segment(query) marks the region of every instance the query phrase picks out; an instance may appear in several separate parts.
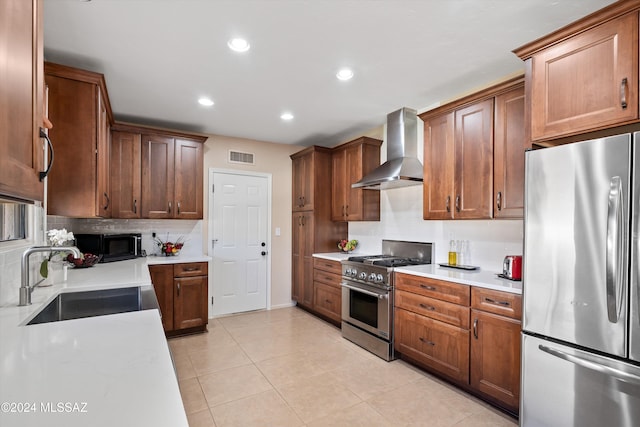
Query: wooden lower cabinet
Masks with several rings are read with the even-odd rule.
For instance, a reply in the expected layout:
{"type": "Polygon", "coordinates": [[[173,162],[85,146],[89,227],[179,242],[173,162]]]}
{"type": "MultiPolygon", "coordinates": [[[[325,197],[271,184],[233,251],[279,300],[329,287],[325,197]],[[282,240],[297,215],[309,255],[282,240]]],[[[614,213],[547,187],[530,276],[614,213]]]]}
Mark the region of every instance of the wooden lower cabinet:
{"type": "Polygon", "coordinates": [[[312,311],[337,325],[341,322],[342,289],[341,288],[341,262],[328,260],[320,258],[313,258],[313,283],[314,295],[312,311]]]}
{"type": "Polygon", "coordinates": [[[517,414],[519,410],[520,366],[521,346],[520,342],[522,305],[522,296],[511,293],[400,273],[395,273],[394,348],[399,355],[477,395],[513,414],[517,414]]]}
{"type": "Polygon", "coordinates": [[[395,347],[397,351],[421,363],[458,382],[469,382],[469,330],[464,329],[405,310],[397,308],[395,314],[395,347]]]}
{"type": "Polygon", "coordinates": [[[471,375],[471,386],[482,393],[502,403],[512,410],[517,412],[519,403],[520,369],[520,343],[521,321],[472,309],[472,316],[474,327],[471,342],[471,363],[470,367],[471,375]]]}
{"type": "Polygon", "coordinates": [[[160,308],[164,330],[167,335],[205,331],[208,321],[207,303],[208,287],[208,265],[205,261],[197,263],[189,263],[154,265],[149,266],[150,273],[160,308]]]}

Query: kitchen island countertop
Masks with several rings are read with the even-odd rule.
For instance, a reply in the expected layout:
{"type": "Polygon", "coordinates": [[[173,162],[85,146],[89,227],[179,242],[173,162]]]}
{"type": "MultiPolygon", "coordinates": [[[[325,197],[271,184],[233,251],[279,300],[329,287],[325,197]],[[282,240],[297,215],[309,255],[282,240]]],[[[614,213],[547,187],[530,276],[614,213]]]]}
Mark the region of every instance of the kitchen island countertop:
{"type": "Polygon", "coordinates": [[[483,270],[462,270],[453,268],[441,267],[436,264],[430,264],[426,265],[422,265],[402,267],[398,267],[393,270],[396,272],[448,281],[467,285],[474,286],[518,294],[522,294],[522,281],[513,281],[497,277],[497,273],[483,270]]]}
{"type": "Polygon", "coordinates": [[[3,406],[0,412],[0,425],[15,426],[113,426],[117,425],[183,427],[188,425],[177,381],[158,310],[148,310],[25,326],[30,319],[61,292],[137,286],[152,286],[147,264],[190,262],[209,261],[209,257],[178,256],[174,257],[152,257],[102,264],[86,269],[69,269],[67,281],[62,284],[36,288],[32,295],[32,305],[24,307],[11,305],[0,308],[0,402],[3,406]]]}

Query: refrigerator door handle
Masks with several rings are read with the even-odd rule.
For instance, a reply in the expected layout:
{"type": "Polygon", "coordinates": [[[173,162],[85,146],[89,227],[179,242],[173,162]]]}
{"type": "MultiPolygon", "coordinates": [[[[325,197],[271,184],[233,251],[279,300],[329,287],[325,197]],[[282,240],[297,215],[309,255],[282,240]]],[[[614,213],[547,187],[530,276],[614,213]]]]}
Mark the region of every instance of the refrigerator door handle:
{"type": "Polygon", "coordinates": [[[621,178],[619,176],[611,177],[608,201],[606,249],[606,286],[607,308],[608,318],[611,323],[617,323],[619,319],[619,306],[620,298],[618,298],[619,282],[621,279],[622,268],[621,263],[623,254],[621,250],[622,234],[621,236],[622,228],[623,198],[621,178]]]}
{"type": "Polygon", "coordinates": [[[623,371],[619,369],[584,358],[564,352],[560,350],[548,347],[543,345],[539,345],[538,348],[542,351],[559,358],[582,367],[610,376],[614,377],[619,380],[629,383],[640,385],[640,377],[623,371]]]}

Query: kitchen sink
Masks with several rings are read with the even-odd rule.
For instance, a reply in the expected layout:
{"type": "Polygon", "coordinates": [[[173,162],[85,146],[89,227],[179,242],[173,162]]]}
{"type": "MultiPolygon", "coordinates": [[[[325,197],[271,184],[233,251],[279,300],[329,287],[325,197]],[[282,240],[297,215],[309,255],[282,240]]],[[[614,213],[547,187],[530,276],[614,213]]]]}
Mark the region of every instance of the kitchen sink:
{"type": "Polygon", "coordinates": [[[40,311],[27,325],[29,325],[105,315],[159,308],[155,293],[152,286],[132,287],[86,291],[68,292],[60,294],[40,311]]]}

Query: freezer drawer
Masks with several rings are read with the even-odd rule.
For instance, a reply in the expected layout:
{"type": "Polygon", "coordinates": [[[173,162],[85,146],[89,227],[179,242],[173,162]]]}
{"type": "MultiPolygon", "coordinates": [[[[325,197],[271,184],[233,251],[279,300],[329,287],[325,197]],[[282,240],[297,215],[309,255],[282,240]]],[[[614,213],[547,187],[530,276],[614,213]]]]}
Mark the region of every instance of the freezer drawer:
{"type": "Polygon", "coordinates": [[[522,376],[520,418],[520,427],[554,427],[599,427],[606,426],[627,427],[640,426],[640,367],[572,348],[549,341],[523,334],[522,353],[522,376]]]}

